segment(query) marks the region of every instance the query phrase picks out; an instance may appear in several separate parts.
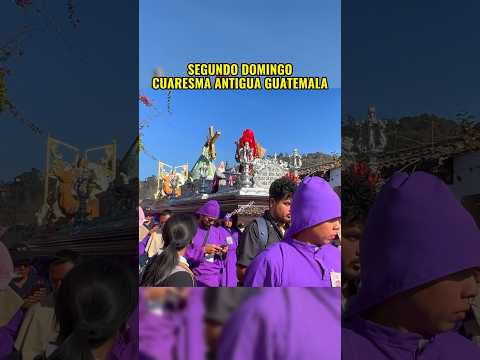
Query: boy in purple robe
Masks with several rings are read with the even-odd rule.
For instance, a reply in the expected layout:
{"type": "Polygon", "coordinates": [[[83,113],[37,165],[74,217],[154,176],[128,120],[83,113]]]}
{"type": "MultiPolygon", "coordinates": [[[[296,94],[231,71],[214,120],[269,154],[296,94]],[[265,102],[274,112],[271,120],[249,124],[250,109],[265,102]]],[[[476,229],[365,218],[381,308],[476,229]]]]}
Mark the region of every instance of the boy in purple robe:
{"type": "Polygon", "coordinates": [[[236,287],[238,282],[236,264],[237,260],[237,256],[236,252],[240,235],[239,231],[233,223],[233,219],[231,215],[228,214],[223,217],[223,225],[221,228],[225,234],[225,238],[228,246],[228,251],[225,262],[225,266],[226,270],[223,274],[222,283],[227,287],[236,287]]]}
{"type": "Polygon", "coordinates": [[[456,331],[468,312],[476,293],[479,279],[478,270],[480,263],[480,232],[471,216],[460,204],[442,181],[434,176],[423,172],[416,172],[412,174],[397,173],[385,184],[370,211],[364,234],[360,246],[360,272],[361,284],[358,294],[352,301],[345,315],[342,332],[342,358],[346,360],[357,359],[420,359],[425,360],[458,359],[467,360],[480,359],[480,349],[456,331]]]}
{"type": "Polygon", "coordinates": [[[185,256],[189,263],[192,270],[196,277],[198,287],[213,287],[228,286],[225,282],[226,260],[228,256],[229,248],[225,233],[222,229],[213,226],[220,214],[220,204],[215,200],[208,200],[196,213],[199,217],[199,224],[191,245],[187,249],[185,256]]]}
{"type": "Polygon", "coordinates": [[[219,360],[339,360],[341,351],[340,306],[340,289],[322,288],[288,288],[284,289],[261,289],[259,293],[250,297],[233,315],[224,328],[220,340],[217,355],[219,360]]]}
{"type": "Polygon", "coordinates": [[[140,322],[139,335],[140,341],[139,350],[139,360],[204,360],[206,351],[205,341],[203,337],[203,318],[204,310],[202,289],[152,288],[140,288],[140,322]]]}
{"type": "Polygon", "coordinates": [[[292,222],[282,241],[272,245],[257,256],[247,269],[244,285],[252,287],[266,287],[270,286],[279,287],[336,287],[340,286],[341,257],[340,250],[331,244],[337,236],[340,229],[341,206],[339,197],[325,180],[319,177],[307,177],[298,187],[293,197],[291,209],[292,222]]]}

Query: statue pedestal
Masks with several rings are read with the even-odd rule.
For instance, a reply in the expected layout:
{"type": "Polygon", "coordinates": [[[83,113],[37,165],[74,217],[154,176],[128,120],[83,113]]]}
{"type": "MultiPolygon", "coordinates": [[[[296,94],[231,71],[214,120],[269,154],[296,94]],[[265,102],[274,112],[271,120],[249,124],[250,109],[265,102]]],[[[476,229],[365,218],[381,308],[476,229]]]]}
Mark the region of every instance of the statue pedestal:
{"type": "Polygon", "coordinates": [[[228,189],[222,189],[218,192],[213,194],[200,194],[174,199],[158,201],[154,202],[151,206],[152,212],[157,213],[167,209],[171,210],[174,213],[187,213],[194,214],[207,200],[217,200],[220,204],[222,213],[232,212],[236,210],[241,210],[239,213],[239,221],[247,224],[255,218],[262,215],[264,211],[268,209],[268,189],[262,188],[241,188],[239,189],[232,188],[228,189]]]}

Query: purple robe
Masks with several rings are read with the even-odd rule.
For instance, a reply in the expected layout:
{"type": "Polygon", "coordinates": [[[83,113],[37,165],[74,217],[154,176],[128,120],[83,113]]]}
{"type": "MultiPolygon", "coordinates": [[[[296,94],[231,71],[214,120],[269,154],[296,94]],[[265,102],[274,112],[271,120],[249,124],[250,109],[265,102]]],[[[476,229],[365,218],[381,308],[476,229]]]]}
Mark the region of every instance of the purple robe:
{"type": "MultiPolygon", "coordinates": [[[[192,271],[196,277],[198,286],[219,287],[222,285],[222,279],[226,270],[226,261],[221,259],[216,256],[212,262],[208,261],[203,250],[205,236],[208,230],[206,230],[199,226],[190,246],[187,249],[185,256],[191,267],[192,271]]],[[[211,225],[205,244],[226,245],[226,236],[224,231],[211,225]]]]}
{"type": "Polygon", "coordinates": [[[139,242],[139,248],[138,246],[139,251],[139,255],[143,255],[145,252],[146,247],[150,238],[150,234],[149,234],[145,236],[143,240],[139,242]]]}
{"type": "Polygon", "coordinates": [[[0,327],[0,359],[8,355],[13,352],[14,348],[14,343],[18,332],[22,323],[24,317],[24,313],[20,308],[5,326],[0,327]]]}
{"type": "Polygon", "coordinates": [[[421,339],[425,344],[422,351],[419,350],[420,335],[412,333],[400,333],[396,330],[366,320],[361,316],[368,310],[383,303],[393,297],[463,270],[480,266],[480,232],[471,216],[462,206],[442,181],[432,175],[422,172],[416,172],[410,175],[403,173],[396,173],[383,187],[370,211],[367,225],[360,244],[361,286],[357,295],[352,300],[346,312],[342,335],[344,359],[456,359],[461,360],[480,359],[480,348],[476,348],[469,340],[453,332],[438,334],[431,339],[421,339]]]}
{"type": "Polygon", "coordinates": [[[233,243],[229,247],[227,254],[227,257],[225,261],[225,270],[223,274],[220,287],[237,287],[238,282],[237,273],[236,262],[237,260],[236,251],[238,244],[240,234],[238,230],[234,229],[227,229],[222,227],[221,229],[225,234],[225,240],[229,235],[232,239],[233,243]]]}
{"type": "Polygon", "coordinates": [[[300,242],[291,238],[287,238],[278,243],[274,244],[257,256],[247,269],[244,281],[244,286],[255,287],[332,287],[331,274],[341,272],[341,254],[339,249],[329,244],[319,247],[306,243],[300,242]]]}
{"type": "Polygon", "coordinates": [[[203,338],[203,316],[204,312],[203,297],[203,289],[192,289],[185,308],[179,311],[165,311],[162,315],[157,315],[151,312],[147,307],[146,300],[143,295],[143,289],[140,289],[140,306],[139,349],[140,359],[149,360],[204,360],[205,356],[206,348],[205,342],[203,338]]]}
{"type": "Polygon", "coordinates": [[[379,360],[388,360],[392,359],[405,360],[415,359],[420,360],[428,360],[432,359],[439,360],[473,360],[480,359],[480,348],[472,342],[457,333],[451,332],[442,333],[429,339],[424,339],[418,334],[401,332],[389,327],[383,326],[361,318],[362,317],[356,317],[342,323],[342,359],[349,360],[368,360],[372,359],[379,360]]]}
{"type": "Polygon", "coordinates": [[[137,306],[134,312],[130,317],[127,323],[127,330],[125,333],[118,337],[109,353],[107,360],[134,360],[138,359],[138,355],[139,341],[138,337],[139,327],[139,311],[137,306]]]}
{"type": "Polygon", "coordinates": [[[253,295],[237,309],[224,328],[220,339],[217,359],[222,360],[305,360],[309,359],[322,360],[339,360],[341,351],[340,326],[340,289],[320,288],[288,288],[286,289],[261,289],[258,295],[253,295]]]}

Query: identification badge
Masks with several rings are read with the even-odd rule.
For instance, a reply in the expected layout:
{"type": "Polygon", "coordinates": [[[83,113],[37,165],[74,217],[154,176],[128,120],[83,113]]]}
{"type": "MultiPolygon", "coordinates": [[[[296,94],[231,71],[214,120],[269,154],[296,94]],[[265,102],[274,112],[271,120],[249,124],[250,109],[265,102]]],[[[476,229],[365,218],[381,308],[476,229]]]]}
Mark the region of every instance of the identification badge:
{"type": "Polygon", "coordinates": [[[342,273],[338,272],[331,271],[330,274],[331,283],[332,287],[341,287],[341,274],[342,273]]]}
{"type": "Polygon", "coordinates": [[[212,263],[214,262],[215,254],[206,254],[205,256],[205,260],[208,262],[212,263]]]}

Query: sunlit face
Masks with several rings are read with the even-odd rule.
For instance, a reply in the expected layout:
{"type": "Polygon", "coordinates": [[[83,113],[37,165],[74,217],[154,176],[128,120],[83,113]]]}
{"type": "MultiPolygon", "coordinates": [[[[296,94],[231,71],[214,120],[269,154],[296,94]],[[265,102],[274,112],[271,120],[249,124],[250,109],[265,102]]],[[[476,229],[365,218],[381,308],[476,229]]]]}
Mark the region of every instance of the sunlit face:
{"type": "Polygon", "coordinates": [[[214,225],[214,224],[217,219],[213,217],[202,215],[200,215],[200,222],[204,228],[208,229],[210,226],[214,225]]]}
{"type": "Polygon", "coordinates": [[[59,288],[63,280],[68,273],[74,268],[74,264],[72,262],[68,261],[68,262],[57,264],[52,264],[50,267],[50,279],[53,289],[56,290],[59,288]]]}
{"type": "Polygon", "coordinates": [[[342,248],[342,276],[346,280],[351,280],[358,279],[360,275],[360,268],[359,247],[360,239],[362,235],[364,227],[363,225],[359,223],[354,224],[345,226],[342,226],[342,236],[341,240],[342,248]]]}
{"type": "Polygon", "coordinates": [[[230,228],[232,227],[232,223],[231,219],[225,219],[223,223],[225,228],[230,228]]]}
{"type": "Polygon", "coordinates": [[[291,214],[290,210],[291,206],[291,199],[290,197],[285,199],[276,201],[277,200],[271,199],[270,200],[270,213],[273,217],[276,220],[282,223],[290,223],[291,219],[291,214]]]}
{"type": "Polygon", "coordinates": [[[454,329],[458,323],[464,319],[478,290],[480,279],[478,269],[469,269],[448,276],[428,284],[411,292],[406,296],[402,300],[405,313],[411,313],[407,326],[413,331],[429,336],[454,329]]]}
{"type": "Polygon", "coordinates": [[[312,227],[306,229],[302,231],[298,234],[294,236],[296,240],[306,241],[315,245],[320,246],[331,243],[334,241],[340,230],[340,218],[335,218],[316,225],[312,227]]]}

